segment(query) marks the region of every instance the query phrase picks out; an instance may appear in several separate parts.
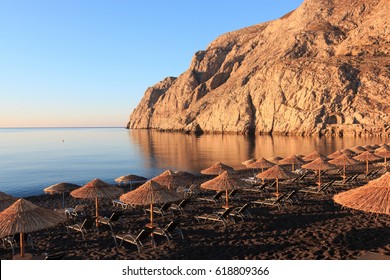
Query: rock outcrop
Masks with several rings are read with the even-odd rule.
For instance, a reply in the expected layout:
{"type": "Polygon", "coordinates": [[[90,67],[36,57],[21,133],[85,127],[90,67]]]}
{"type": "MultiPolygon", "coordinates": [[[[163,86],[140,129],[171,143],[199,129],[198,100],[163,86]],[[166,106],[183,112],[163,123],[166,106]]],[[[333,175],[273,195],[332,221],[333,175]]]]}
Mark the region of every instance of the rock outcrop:
{"type": "Polygon", "coordinates": [[[390,135],[390,16],[390,2],[386,0],[306,0],[300,7],[278,19],[224,34],[211,43],[205,51],[197,51],[188,70],[176,78],[168,78],[148,89],[137,107],[130,116],[127,128],[138,129],[152,129],[201,133],[262,133],[312,135],[390,135]]]}

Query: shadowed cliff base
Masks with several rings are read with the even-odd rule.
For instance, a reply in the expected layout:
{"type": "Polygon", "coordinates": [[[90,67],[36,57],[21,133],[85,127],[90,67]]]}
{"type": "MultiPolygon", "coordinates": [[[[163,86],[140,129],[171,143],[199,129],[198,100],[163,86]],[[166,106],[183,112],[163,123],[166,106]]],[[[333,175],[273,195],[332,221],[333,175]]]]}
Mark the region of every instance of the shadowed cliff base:
{"type": "Polygon", "coordinates": [[[390,96],[388,90],[390,79],[390,37],[388,16],[390,8],[387,0],[363,0],[353,1],[305,0],[300,7],[279,19],[259,24],[221,35],[208,46],[206,50],[195,53],[188,70],[176,78],[169,77],[147,89],[143,98],[130,116],[127,127],[134,129],[154,129],[162,131],[177,131],[189,133],[226,133],[253,134],[360,136],[390,136],[390,96]]]}

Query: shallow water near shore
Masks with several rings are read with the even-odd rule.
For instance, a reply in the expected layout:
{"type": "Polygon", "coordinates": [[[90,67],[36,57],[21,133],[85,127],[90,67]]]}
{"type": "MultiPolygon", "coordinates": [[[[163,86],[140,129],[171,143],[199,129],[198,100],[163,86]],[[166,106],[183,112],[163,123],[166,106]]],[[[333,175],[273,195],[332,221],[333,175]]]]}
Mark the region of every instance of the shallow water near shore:
{"type": "Polygon", "coordinates": [[[69,182],[79,184],[84,184],[94,178],[99,178],[113,184],[115,178],[128,174],[135,174],[149,178],[156,176],[167,169],[188,171],[196,174],[216,162],[220,161],[237,169],[245,168],[241,162],[250,158],[254,158],[279,156],[284,157],[294,154],[307,154],[315,150],[325,154],[329,154],[339,149],[361,145],[388,142],[386,138],[364,138],[346,137],[340,138],[284,136],[205,135],[196,136],[178,133],[166,133],[144,130],[129,130],[122,128],[19,128],[7,129],[0,129],[0,191],[19,197],[43,194],[43,189],[58,182],[69,182]]]}

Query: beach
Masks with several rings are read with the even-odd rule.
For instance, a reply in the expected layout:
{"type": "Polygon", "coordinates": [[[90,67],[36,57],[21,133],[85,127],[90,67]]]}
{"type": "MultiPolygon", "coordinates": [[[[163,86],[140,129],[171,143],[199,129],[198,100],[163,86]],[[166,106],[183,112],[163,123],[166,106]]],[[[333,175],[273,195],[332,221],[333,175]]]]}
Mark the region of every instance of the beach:
{"type": "MultiPolygon", "coordinates": [[[[224,199],[215,203],[201,200],[198,198],[212,196],[216,192],[199,189],[199,193],[190,197],[190,202],[183,213],[168,214],[163,217],[155,213],[155,221],[162,228],[173,219],[177,219],[184,238],[173,238],[168,241],[165,237],[154,235],[155,247],[147,241],[138,253],[136,246],[125,242],[117,248],[109,226],[100,225],[98,234],[94,229],[87,232],[85,241],[79,231],[67,230],[66,226],[82,221],[83,217],[69,220],[65,223],[52,228],[31,233],[33,247],[27,246],[25,251],[37,256],[48,254],[61,254],[63,259],[86,259],[91,260],[106,259],[113,260],[136,259],[147,260],[152,259],[175,260],[236,260],[341,260],[358,259],[367,252],[373,252],[390,255],[390,217],[386,215],[375,215],[342,207],[333,201],[333,194],[345,190],[337,187],[332,192],[319,194],[309,194],[298,191],[294,203],[277,207],[251,204],[249,211],[252,217],[229,219],[225,228],[221,222],[197,220],[196,216],[223,210],[224,199]]],[[[123,232],[128,232],[137,235],[149,221],[149,214],[144,212],[144,207],[139,206],[125,210],[119,221],[113,228],[114,235],[123,232]]],[[[240,190],[229,203],[231,207],[238,207],[256,200],[274,196],[273,189],[266,192],[256,192],[240,190]]],[[[26,197],[26,199],[40,206],[50,209],[61,208],[62,195],[46,195],[26,197]]],[[[73,207],[78,204],[87,204],[86,215],[93,215],[95,210],[94,201],[74,198],[66,194],[66,205],[73,207]]],[[[114,211],[123,211],[119,207],[114,207],[111,200],[102,200],[99,206],[100,216],[109,216],[114,211]]],[[[306,186],[286,183],[279,186],[280,193],[287,193],[294,188],[302,188],[306,186]]],[[[12,259],[12,252],[9,246],[0,248],[0,259],[12,259]]],[[[193,181],[199,185],[213,177],[203,175],[194,177],[193,181]]],[[[252,175],[252,170],[241,170],[237,176],[248,177],[252,175]]],[[[323,176],[324,182],[329,181],[333,175],[323,176]]],[[[353,187],[364,184],[368,181],[360,180],[353,187]]],[[[128,191],[130,187],[124,187],[124,192],[128,191]]]]}

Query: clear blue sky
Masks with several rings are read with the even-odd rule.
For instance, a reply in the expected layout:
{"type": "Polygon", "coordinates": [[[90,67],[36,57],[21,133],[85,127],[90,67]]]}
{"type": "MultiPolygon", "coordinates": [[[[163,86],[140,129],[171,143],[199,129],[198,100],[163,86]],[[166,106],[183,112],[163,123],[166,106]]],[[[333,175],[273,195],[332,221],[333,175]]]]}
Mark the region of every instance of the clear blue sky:
{"type": "Polygon", "coordinates": [[[0,0],[0,127],[59,126],[124,126],[131,112],[141,99],[145,90],[167,76],[178,76],[188,68],[193,55],[196,51],[205,49],[210,42],[223,33],[277,18],[299,6],[304,0],[224,0],[175,0],[156,1],[94,0],[48,0],[44,1],[24,0],[0,0]]]}

